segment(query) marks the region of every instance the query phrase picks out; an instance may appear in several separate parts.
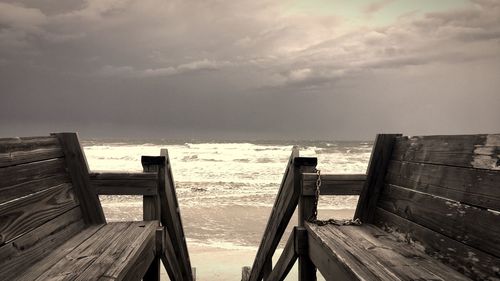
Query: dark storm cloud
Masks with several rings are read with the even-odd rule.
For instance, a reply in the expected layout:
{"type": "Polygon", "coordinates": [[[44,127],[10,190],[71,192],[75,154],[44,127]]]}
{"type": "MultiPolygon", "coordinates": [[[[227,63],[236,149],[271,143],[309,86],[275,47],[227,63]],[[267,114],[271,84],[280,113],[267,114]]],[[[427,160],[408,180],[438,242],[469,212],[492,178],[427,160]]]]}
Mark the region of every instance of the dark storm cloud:
{"type": "MultiPolygon", "coordinates": [[[[88,136],[134,136],[248,138],[370,138],[377,132],[397,131],[409,134],[430,133],[462,133],[499,131],[500,108],[500,1],[478,0],[469,5],[445,11],[421,14],[408,12],[389,25],[349,26],[342,14],[290,12],[286,3],[271,1],[85,1],[46,1],[0,2],[0,131],[0,135],[44,133],[62,130],[77,130],[88,136]]],[[[359,7],[361,13],[377,13],[391,1],[375,1],[359,7]]]]}

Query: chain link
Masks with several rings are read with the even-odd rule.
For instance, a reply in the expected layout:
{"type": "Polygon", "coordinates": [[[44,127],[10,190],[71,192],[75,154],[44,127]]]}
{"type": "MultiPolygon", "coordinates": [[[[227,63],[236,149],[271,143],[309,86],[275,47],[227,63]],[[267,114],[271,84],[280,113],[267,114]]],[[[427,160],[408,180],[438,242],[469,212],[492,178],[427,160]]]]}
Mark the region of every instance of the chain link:
{"type": "Polygon", "coordinates": [[[320,189],[322,184],[321,177],[321,170],[317,169],[316,168],[316,173],[317,177],[316,182],[315,196],[314,201],[313,211],[310,217],[307,221],[315,224],[319,226],[322,226],[330,224],[335,225],[341,226],[344,225],[361,225],[362,223],[358,218],[354,220],[350,219],[342,220],[331,219],[325,220],[319,220],[317,219],[318,209],[318,205],[320,193],[320,189]]]}

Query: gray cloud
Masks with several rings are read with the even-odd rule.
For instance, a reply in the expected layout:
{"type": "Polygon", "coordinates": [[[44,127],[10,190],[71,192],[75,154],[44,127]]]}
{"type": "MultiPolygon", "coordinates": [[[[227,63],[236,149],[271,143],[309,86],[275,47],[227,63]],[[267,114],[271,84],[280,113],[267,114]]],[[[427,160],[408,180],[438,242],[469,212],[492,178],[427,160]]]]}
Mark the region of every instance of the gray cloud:
{"type": "MultiPolygon", "coordinates": [[[[459,133],[498,130],[500,98],[498,94],[500,69],[500,5],[498,1],[478,0],[463,8],[425,14],[407,13],[388,26],[349,27],[339,14],[286,13],[286,3],[271,1],[69,1],[62,4],[52,0],[0,3],[0,135],[43,133],[60,130],[79,130],[88,135],[149,135],[186,137],[317,138],[369,138],[379,131],[401,131],[407,133],[459,133]]],[[[377,1],[363,8],[366,13],[374,13],[388,5],[390,1],[377,1]]]]}
{"type": "Polygon", "coordinates": [[[363,12],[367,14],[371,14],[375,13],[379,11],[391,3],[395,1],[393,0],[380,0],[382,1],[378,1],[370,3],[363,7],[363,12]]]}

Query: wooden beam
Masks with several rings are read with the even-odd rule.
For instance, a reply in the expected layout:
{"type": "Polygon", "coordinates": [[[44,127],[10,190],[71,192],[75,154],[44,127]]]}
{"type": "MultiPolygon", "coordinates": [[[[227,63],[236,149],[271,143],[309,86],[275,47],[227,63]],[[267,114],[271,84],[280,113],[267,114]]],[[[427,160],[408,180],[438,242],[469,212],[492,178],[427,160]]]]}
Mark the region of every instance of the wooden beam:
{"type": "Polygon", "coordinates": [[[91,186],[89,178],[89,168],[82,148],[80,144],[76,133],[57,133],[55,134],[62,146],[66,162],[66,165],[76,194],[82,210],[84,221],[89,224],[101,224],[106,223],[104,213],[97,194],[92,186],[91,186]]]}
{"type": "Polygon", "coordinates": [[[165,228],[171,243],[173,257],[169,257],[167,252],[162,259],[166,263],[170,263],[174,257],[182,279],[175,279],[191,281],[193,276],[183,228],[172,174],[167,149],[161,149],[161,156],[142,156],[141,161],[145,170],[150,169],[145,167],[157,167],[158,179],[158,191],[160,202],[160,219],[161,223],[165,228]]]}
{"type": "Polygon", "coordinates": [[[379,134],[376,138],[372,151],[367,173],[367,177],[362,191],[358,201],[357,207],[355,212],[354,219],[359,219],[364,223],[370,223],[373,221],[376,205],[384,184],[384,180],[386,172],[391,156],[396,138],[402,134],[379,134]]]}
{"type": "MultiPolygon", "coordinates": [[[[321,174],[321,180],[320,195],[360,195],[362,189],[364,185],[366,178],[366,174],[321,174]]],[[[303,186],[302,195],[314,195],[316,188],[317,173],[303,173],[302,186],[303,186]]]]}
{"type": "MultiPolygon", "coordinates": [[[[301,195],[299,200],[298,211],[298,223],[299,227],[304,227],[306,221],[310,219],[316,219],[316,214],[314,213],[316,206],[316,200],[315,193],[305,195],[303,192],[304,191],[303,180],[303,173],[313,173],[316,169],[316,165],[312,166],[306,166],[296,167],[295,176],[295,184],[296,188],[298,188],[301,195]]],[[[299,255],[299,261],[298,276],[299,281],[316,281],[316,268],[310,259],[308,255],[299,255]]]]}
{"type": "Polygon", "coordinates": [[[296,241],[295,228],[294,228],[289,237],[286,244],[284,249],[272,271],[269,276],[268,280],[276,281],[280,281],[284,280],[287,275],[293,266],[293,265],[297,259],[298,255],[295,248],[296,241]]]}
{"type": "MultiPolygon", "coordinates": [[[[143,219],[146,221],[152,220],[156,220],[160,221],[161,217],[160,216],[160,200],[158,195],[159,193],[159,184],[157,180],[154,185],[154,189],[156,190],[155,194],[151,195],[143,195],[143,219]]],[[[152,173],[154,172],[158,173],[161,168],[161,164],[150,163],[146,163],[142,163],[143,168],[143,172],[148,173],[152,173]]]]}
{"type": "Polygon", "coordinates": [[[318,163],[316,158],[298,157],[298,149],[294,148],[291,155],[277,196],[272,210],[252,268],[250,280],[255,281],[263,279],[264,265],[270,261],[283,234],[298,203],[298,199],[300,194],[300,186],[296,186],[297,180],[294,175],[295,171],[299,169],[303,166],[314,166],[318,163]]]}
{"type": "MultiPolygon", "coordinates": [[[[149,188],[154,190],[154,194],[144,194],[143,199],[143,220],[148,221],[154,220],[158,221],[158,226],[160,221],[160,201],[158,193],[159,193],[159,184],[156,176],[153,182],[153,186],[149,188]]],[[[157,251],[143,278],[144,281],[156,281],[160,280],[160,269],[161,251],[157,251]]],[[[160,168],[159,164],[147,164],[143,163],[143,172],[153,174],[158,172],[160,168]]],[[[163,239],[157,237],[156,238],[157,245],[160,239],[163,248],[163,239]]],[[[163,236],[163,231],[159,232],[157,230],[156,235],[160,235],[163,236]]],[[[146,182],[140,181],[140,184],[145,187],[146,182]]]]}
{"type": "Polygon", "coordinates": [[[170,237],[167,231],[164,231],[164,248],[161,255],[161,259],[168,274],[171,281],[180,281],[184,280],[182,275],[181,268],[177,259],[174,246],[170,237]]]}
{"type": "Polygon", "coordinates": [[[166,208],[162,208],[162,224],[166,226],[173,243],[177,244],[176,251],[176,255],[181,267],[181,270],[184,280],[191,281],[193,277],[192,269],[191,265],[181,216],[175,188],[175,184],[171,168],[171,164],[167,149],[161,149],[160,154],[165,160],[165,164],[163,168],[159,173],[159,177],[160,189],[159,187],[160,200],[166,203],[166,208]]]}

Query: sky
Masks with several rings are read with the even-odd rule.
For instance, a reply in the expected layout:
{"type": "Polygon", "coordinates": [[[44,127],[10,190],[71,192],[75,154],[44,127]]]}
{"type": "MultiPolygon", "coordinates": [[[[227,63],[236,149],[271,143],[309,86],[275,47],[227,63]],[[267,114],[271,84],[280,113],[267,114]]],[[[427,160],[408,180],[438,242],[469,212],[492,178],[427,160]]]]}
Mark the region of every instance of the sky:
{"type": "Polygon", "coordinates": [[[77,131],[82,138],[105,137],[195,139],[277,139],[336,140],[373,139],[377,133],[402,133],[406,135],[500,133],[500,0],[375,0],[370,1],[352,0],[269,1],[265,0],[214,1],[178,0],[67,0],[7,1],[0,1],[0,137],[46,135],[52,132],[77,131]]]}

